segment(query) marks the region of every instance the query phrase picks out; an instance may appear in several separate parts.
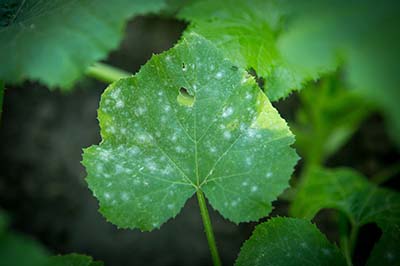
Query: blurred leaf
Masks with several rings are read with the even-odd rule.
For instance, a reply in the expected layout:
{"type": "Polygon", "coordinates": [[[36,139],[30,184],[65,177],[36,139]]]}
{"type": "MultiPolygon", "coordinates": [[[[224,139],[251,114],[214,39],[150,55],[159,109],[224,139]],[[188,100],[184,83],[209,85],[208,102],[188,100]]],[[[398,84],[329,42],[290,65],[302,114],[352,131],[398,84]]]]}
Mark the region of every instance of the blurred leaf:
{"type": "Polygon", "coordinates": [[[337,247],[328,241],[324,235],[319,231],[315,225],[306,220],[291,218],[273,218],[268,221],[257,226],[250,239],[246,241],[242,247],[238,258],[235,265],[238,266],[295,266],[299,265],[316,266],[345,266],[346,262],[343,256],[337,247]]]}
{"type": "Polygon", "coordinates": [[[0,80],[0,121],[1,119],[2,111],[3,107],[4,91],[4,84],[2,80],[0,80]]]}
{"type": "Polygon", "coordinates": [[[375,246],[373,250],[367,263],[367,266],[389,266],[398,265],[400,261],[400,247],[399,242],[400,244],[400,233],[399,224],[394,225],[385,232],[378,243],[375,246]]]}
{"type": "Polygon", "coordinates": [[[14,266],[42,266],[47,265],[48,259],[48,254],[46,250],[39,244],[35,241],[31,239],[21,235],[9,232],[0,235],[0,264],[6,266],[10,265],[14,266]]]}
{"type": "Polygon", "coordinates": [[[164,6],[164,0],[151,0],[145,1],[137,0],[93,1],[95,0],[67,1],[60,0],[46,1],[28,0],[12,1],[8,0],[0,2],[0,9],[4,16],[1,21],[0,34],[0,79],[10,83],[18,83],[26,79],[39,80],[50,87],[59,86],[69,89],[77,79],[83,74],[87,67],[99,60],[104,59],[109,51],[117,47],[122,37],[125,23],[131,16],[157,11],[164,6]]]}
{"type": "Polygon", "coordinates": [[[399,223],[400,225],[400,194],[390,190],[378,187],[368,181],[362,176],[354,171],[348,169],[328,170],[314,168],[304,179],[300,187],[296,198],[292,205],[291,212],[294,216],[311,219],[321,210],[325,208],[331,208],[336,209],[346,214],[353,226],[360,227],[369,223],[375,223],[382,229],[383,234],[374,251],[373,262],[376,255],[383,252],[382,247],[385,247],[385,253],[394,254],[394,256],[387,256],[389,260],[387,265],[396,265],[400,264],[399,248],[393,240],[388,241],[388,239],[398,239],[400,236],[399,223]]]}
{"type": "Polygon", "coordinates": [[[282,20],[286,12],[287,8],[283,6],[283,1],[276,1],[254,0],[247,1],[225,0],[220,1],[210,0],[204,1],[194,1],[186,6],[179,12],[178,17],[192,22],[187,32],[195,32],[205,37],[213,42],[235,65],[248,69],[253,68],[259,77],[265,79],[265,91],[270,100],[274,101],[286,96],[292,91],[300,88],[304,77],[292,69],[281,57],[276,47],[276,39],[282,29],[282,20]]]}
{"type": "Polygon", "coordinates": [[[300,92],[299,95],[301,105],[297,111],[295,121],[291,125],[296,137],[296,146],[306,163],[320,165],[326,159],[343,146],[359,127],[360,123],[370,114],[373,109],[371,103],[347,88],[339,75],[335,74],[323,78],[317,82],[311,83],[300,92]]]}
{"type": "Polygon", "coordinates": [[[0,208],[0,236],[5,232],[8,225],[8,217],[0,208]]]}
{"type": "Polygon", "coordinates": [[[52,256],[49,261],[48,266],[102,266],[105,265],[101,262],[96,262],[90,257],[85,255],[75,254],[67,254],[69,255],[64,255],[52,256]]]}
{"type": "Polygon", "coordinates": [[[377,103],[384,111],[388,120],[388,128],[400,145],[400,106],[399,102],[400,96],[400,77],[397,72],[400,59],[400,53],[398,48],[400,44],[400,5],[398,1],[390,0],[383,1],[359,0],[346,1],[342,0],[325,0],[323,1],[301,1],[293,3],[292,8],[295,12],[287,26],[287,30],[280,36],[279,49],[284,57],[292,67],[306,76],[317,76],[321,73],[325,73],[336,69],[338,65],[344,65],[348,81],[351,87],[365,97],[377,103]]]}
{"type": "Polygon", "coordinates": [[[265,216],[271,211],[271,203],[288,185],[288,181],[298,158],[294,150],[290,147],[294,139],[285,122],[259,89],[254,80],[245,71],[233,66],[212,43],[196,34],[190,34],[175,47],[162,55],[154,56],[134,77],[121,80],[109,86],[102,96],[99,112],[102,140],[100,145],[90,147],[84,151],[83,162],[88,173],[87,182],[100,203],[100,212],[111,222],[122,228],[139,228],[143,230],[151,230],[178,214],[187,199],[199,189],[203,191],[213,207],[233,222],[253,221],[265,216]],[[187,97],[186,101],[180,101],[180,97],[187,97]]]}

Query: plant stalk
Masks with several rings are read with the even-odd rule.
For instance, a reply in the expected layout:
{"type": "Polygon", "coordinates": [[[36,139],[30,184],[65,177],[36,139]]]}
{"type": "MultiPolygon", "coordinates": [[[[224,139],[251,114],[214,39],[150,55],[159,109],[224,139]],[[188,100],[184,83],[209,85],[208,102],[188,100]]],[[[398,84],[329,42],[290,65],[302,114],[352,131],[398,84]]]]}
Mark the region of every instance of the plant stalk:
{"type": "Polygon", "coordinates": [[[201,214],[206,235],[214,266],[222,266],[221,262],[216,244],[216,243],[211,223],[205,199],[203,192],[201,190],[197,190],[197,192],[196,192],[201,214]]]}
{"type": "Polygon", "coordinates": [[[98,62],[86,69],[86,75],[106,83],[111,83],[123,78],[131,76],[132,74],[123,70],[117,68],[103,63],[98,62]]]}

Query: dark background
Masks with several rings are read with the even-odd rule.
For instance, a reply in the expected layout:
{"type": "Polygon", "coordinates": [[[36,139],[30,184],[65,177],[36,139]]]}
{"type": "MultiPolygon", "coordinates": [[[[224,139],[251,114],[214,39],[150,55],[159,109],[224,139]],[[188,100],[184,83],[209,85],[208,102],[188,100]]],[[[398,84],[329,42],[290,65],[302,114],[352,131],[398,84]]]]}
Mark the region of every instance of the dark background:
{"type": "MultiPolygon", "coordinates": [[[[54,253],[85,253],[105,262],[106,266],[155,265],[179,266],[188,265],[212,265],[196,200],[192,197],[177,217],[151,233],[143,233],[138,230],[117,230],[115,226],[106,222],[97,211],[98,205],[85,183],[85,169],[80,165],[82,149],[100,141],[99,129],[96,117],[96,112],[101,94],[106,85],[89,79],[83,79],[70,93],[52,92],[36,83],[26,83],[18,87],[8,88],[5,94],[4,110],[0,128],[0,205],[12,216],[12,229],[28,234],[45,245],[54,253]]],[[[129,23],[125,37],[118,51],[112,53],[106,62],[134,73],[151,57],[152,53],[159,53],[173,46],[179,38],[186,25],[175,21],[150,17],[139,17],[129,23]]],[[[377,113],[365,121],[346,146],[327,162],[329,166],[352,166],[368,176],[374,175],[394,160],[400,157],[386,133],[383,120],[377,113]]],[[[256,223],[241,224],[238,226],[225,220],[217,213],[210,210],[214,228],[222,259],[225,265],[233,265],[242,244],[250,235],[256,223]]],[[[360,239],[362,244],[356,250],[357,263],[362,264],[371,248],[373,243],[379,236],[379,230],[373,226],[367,226],[360,239]]],[[[316,218],[319,227],[333,241],[337,241],[337,228],[331,220],[332,212],[323,210],[316,218]]],[[[290,121],[298,105],[296,94],[276,104],[283,117],[290,121]]],[[[287,215],[288,204],[283,201],[276,201],[273,215],[287,215]]],[[[392,180],[384,186],[398,189],[398,185],[392,180]]]]}

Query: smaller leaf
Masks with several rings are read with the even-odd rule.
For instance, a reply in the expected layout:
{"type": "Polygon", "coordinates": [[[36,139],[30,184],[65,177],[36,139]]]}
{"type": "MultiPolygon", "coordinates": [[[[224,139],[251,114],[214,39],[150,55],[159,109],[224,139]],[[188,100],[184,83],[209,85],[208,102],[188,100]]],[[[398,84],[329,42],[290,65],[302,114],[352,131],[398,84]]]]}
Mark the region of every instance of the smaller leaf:
{"type": "Polygon", "coordinates": [[[293,91],[301,88],[304,77],[291,68],[281,56],[276,46],[277,37],[284,27],[282,21],[289,9],[280,1],[250,0],[245,1],[229,0],[219,0],[221,1],[208,0],[204,1],[194,0],[183,8],[179,13],[178,17],[192,22],[185,34],[193,32],[201,35],[211,41],[235,64],[245,69],[254,69],[259,77],[263,79],[266,94],[271,101],[275,101],[286,96],[293,91]]]}
{"type": "Polygon", "coordinates": [[[337,247],[328,241],[324,235],[319,231],[315,225],[306,220],[291,218],[279,218],[273,218],[266,222],[257,226],[250,239],[246,241],[242,247],[238,258],[235,265],[238,266],[296,266],[300,265],[315,266],[343,266],[347,263],[337,247]]]}
{"type": "Polygon", "coordinates": [[[47,265],[48,259],[48,253],[40,244],[33,240],[27,237],[23,236],[19,234],[9,232],[5,232],[2,234],[0,234],[0,265],[11,266],[11,265],[20,266],[42,266],[47,265]]]}
{"type": "Polygon", "coordinates": [[[400,232],[399,228],[400,220],[400,194],[394,191],[388,189],[380,188],[366,180],[363,176],[352,170],[346,169],[329,170],[315,168],[310,171],[299,188],[299,191],[291,209],[291,213],[295,216],[303,218],[312,219],[319,210],[326,208],[332,208],[340,211],[347,215],[353,226],[360,227],[369,223],[375,223],[382,229],[383,234],[375,248],[370,261],[376,261],[377,257],[384,256],[389,257],[389,261],[387,265],[400,265],[400,256],[397,256],[399,250],[396,239],[400,239],[400,232]]]}
{"type": "Polygon", "coordinates": [[[121,39],[126,21],[136,15],[140,15],[158,11],[165,6],[164,0],[117,0],[113,1],[97,0],[66,1],[62,0],[45,1],[29,0],[0,1],[0,63],[0,78],[7,83],[19,83],[26,79],[38,80],[50,87],[60,86],[65,89],[71,88],[75,81],[83,75],[87,68],[97,61],[104,59],[109,51],[116,48],[121,39]]]}
{"type": "Polygon", "coordinates": [[[399,265],[400,259],[400,230],[399,225],[394,225],[392,228],[388,229],[379,241],[374,247],[371,254],[369,260],[368,258],[367,266],[388,266],[399,265]]]}

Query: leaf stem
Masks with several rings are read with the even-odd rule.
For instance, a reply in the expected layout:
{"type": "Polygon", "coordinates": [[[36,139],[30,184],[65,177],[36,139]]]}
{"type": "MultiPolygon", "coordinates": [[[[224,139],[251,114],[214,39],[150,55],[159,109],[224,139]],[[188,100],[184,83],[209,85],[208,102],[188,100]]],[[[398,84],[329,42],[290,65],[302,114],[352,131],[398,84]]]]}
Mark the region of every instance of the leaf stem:
{"type": "Polygon", "coordinates": [[[205,199],[203,192],[199,189],[198,189],[196,193],[200,209],[200,211],[206,235],[214,266],[221,266],[221,262],[217,248],[215,239],[207,207],[205,199]]]}
{"type": "Polygon", "coordinates": [[[123,70],[117,68],[103,63],[98,62],[86,69],[86,75],[106,83],[111,83],[116,81],[122,78],[131,76],[132,74],[123,70]]]}

